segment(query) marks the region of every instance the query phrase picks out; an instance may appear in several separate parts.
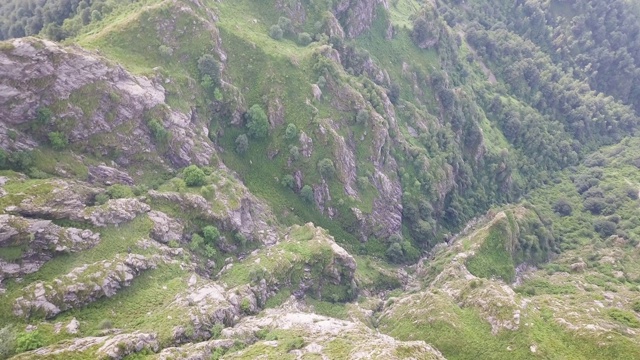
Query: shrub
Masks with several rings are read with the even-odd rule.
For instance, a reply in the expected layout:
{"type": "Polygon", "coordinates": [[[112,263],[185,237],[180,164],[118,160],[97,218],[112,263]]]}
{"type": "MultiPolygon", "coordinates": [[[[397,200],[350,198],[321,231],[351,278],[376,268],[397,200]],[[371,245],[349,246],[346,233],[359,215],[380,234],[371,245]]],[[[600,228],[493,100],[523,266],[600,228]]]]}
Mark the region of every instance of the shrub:
{"type": "Polygon", "coordinates": [[[318,169],[320,173],[323,177],[331,177],[334,173],[335,171],[334,164],[331,159],[325,158],[318,162],[318,169]]]}
{"type": "Polygon", "coordinates": [[[370,114],[368,110],[364,109],[359,109],[356,116],[356,123],[360,124],[364,124],[365,123],[369,120],[370,116],[370,114]]]}
{"type": "Polygon", "coordinates": [[[633,303],[632,308],[635,312],[640,312],[640,300],[637,300],[633,303]]]}
{"type": "Polygon", "coordinates": [[[369,185],[370,184],[369,180],[366,176],[362,176],[357,178],[357,183],[358,187],[362,190],[366,189],[369,185]]]}
{"type": "Polygon", "coordinates": [[[311,203],[312,202],[314,201],[314,193],[312,188],[308,185],[304,185],[300,192],[301,197],[306,201],[311,203]]]}
{"type": "Polygon", "coordinates": [[[203,230],[204,239],[209,243],[212,244],[219,239],[221,235],[220,232],[217,227],[209,225],[204,227],[203,230]]]}
{"type": "Polygon", "coordinates": [[[98,325],[98,328],[102,330],[107,330],[113,328],[113,324],[112,323],[109,319],[102,319],[98,325]]]}
{"type": "Polygon", "coordinates": [[[60,132],[50,132],[48,135],[49,141],[54,150],[59,150],[57,151],[63,150],[67,147],[68,143],[68,139],[67,139],[66,135],[60,132]]]}
{"type": "Polygon", "coordinates": [[[286,128],[285,133],[285,138],[288,140],[292,140],[296,138],[298,134],[298,131],[296,125],[292,123],[289,123],[286,128]]]}
{"type": "Polygon", "coordinates": [[[6,326],[0,329],[0,358],[8,359],[13,352],[16,346],[16,338],[14,330],[10,326],[6,326]]]}
{"type": "Polygon", "coordinates": [[[595,215],[599,214],[605,209],[607,205],[605,201],[603,199],[599,198],[587,198],[583,203],[584,208],[588,211],[595,215]]]}
{"type": "Polygon", "coordinates": [[[563,199],[559,199],[554,205],[553,207],[554,211],[555,212],[562,216],[568,216],[572,214],[572,208],[570,204],[567,200],[563,199]]]}
{"type": "Polygon", "coordinates": [[[163,143],[167,141],[169,137],[169,133],[168,132],[160,122],[156,119],[152,119],[147,122],[147,126],[149,127],[152,137],[159,143],[163,143]]]}
{"type": "Polygon", "coordinates": [[[299,149],[297,146],[293,145],[291,147],[290,145],[289,151],[291,158],[293,161],[297,161],[299,159],[300,155],[299,149]]]}
{"type": "Polygon", "coordinates": [[[295,183],[294,178],[292,175],[288,174],[282,177],[281,184],[286,187],[293,189],[295,183]]]}
{"type": "Polygon", "coordinates": [[[45,107],[40,107],[36,112],[36,124],[37,126],[41,126],[45,125],[49,123],[53,115],[53,113],[49,108],[45,107]]]}
{"type": "Polygon", "coordinates": [[[40,334],[38,331],[34,331],[30,332],[24,332],[19,334],[16,339],[16,352],[23,352],[33,350],[42,347],[44,343],[40,334]]]}
{"type": "Polygon", "coordinates": [[[272,25],[269,30],[269,36],[274,39],[277,40],[281,40],[283,36],[283,30],[277,25],[272,25]]]}
{"type": "Polygon", "coordinates": [[[187,186],[191,187],[196,186],[201,186],[205,184],[206,176],[204,172],[197,165],[191,165],[186,168],[183,171],[184,180],[187,186]]]}
{"type": "Polygon", "coordinates": [[[251,313],[251,304],[248,298],[243,298],[242,302],[241,300],[240,308],[244,314],[249,314],[251,313]]]}
{"type": "Polygon", "coordinates": [[[594,230],[599,233],[602,237],[607,237],[612,235],[616,233],[617,226],[614,222],[606,220],[597,220],[594,224],[594,230]]]}
{"type": "Polygon", "coordinates": [[[249,110],[246,115],[247,119],[247,124],[248,132],[249,136],[256,138],[265,138],[268,134],[268,129],[269,125],[267,116],[263,109],[259,105],[255,104],[249,110]]]}
{"type": "Polygon", "coordinates": [[[159,52],[162,57],[167,58],[171,57],[173,54],[173,50],[171,47],[164,45],[160,45],[158,49],[159,52]]]}
{"type": "Polygon", "coordinates": [[[199,58],[197,63],[198,69],[200,73],[201,78],[204,78],[205,75],[208,75],[215,86],[219,81],[219,75],[220,69],[219,64],[215,58],[210,54],[205,54],[199,58]]]}
{"type": "Polygon", "coordinates": [[[282,17],[279,17],[277,25],[284,33],[289,33],[287,34],[293,33],[293,28],[291,20],[289,18],[280,16],[282,17]]]}
{"type": "Polygon", "coordinates": [[[224,327],[222,324],[216,324],[212,326],[210,331],[211,335],[211,339],[217,339],[221,334],[224,327]]]}
{"type": "Polygon", "coordinates": [[[399,243],[395,242],[390,245],[385,254],[388,259],[392,262],[396,263],[400,263],[402,260],[404,255],[402,249],[402,245],[399,243]]]}
{"type": "Polygon", "coordinates": [[[298,336],[293,338],[286,341],[285,345],[285,349],[288,353],[289,352],[293,350],[300,349],[305,346],[304,345],[304,340],[302,337],[298,336]]]}
{"type": "Polygon", "coordinates": [[[110,198],[106,193],[101,193],[96,195],[94,200],[96,205],[102,205],[106,203],[110,198]]]}
{"type": "Polygon", "coordinates": [[[134,197],[134,194],[132,190],[129,186],[118,184],[114,184],[107,189],[106,192],[111,199],[115,199],[126,198],[134,197]]]}
{"type": "Polygon", "coordinates": [[[303,33],[298,34],[298,43],[303,46],[305,46],[309,45],[312,41],[311,35],[305,32],[301,32],[303,33]]]}
{"type": "Polygon", "coordinates": [[[249,143],[248,138],[246,134],[241,134],[236,138],[235,143],[236,147],[235,148],[236,153],[241,154],[239,155],[245,154],[248,149],[249,145],[249,143]]]}

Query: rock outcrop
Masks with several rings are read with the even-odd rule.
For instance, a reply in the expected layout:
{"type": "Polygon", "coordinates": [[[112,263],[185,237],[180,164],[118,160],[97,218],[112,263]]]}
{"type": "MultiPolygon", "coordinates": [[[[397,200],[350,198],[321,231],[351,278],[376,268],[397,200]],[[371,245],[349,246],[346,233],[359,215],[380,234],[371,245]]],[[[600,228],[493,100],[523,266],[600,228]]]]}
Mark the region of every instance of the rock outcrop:
{"type": "Polygon", "coordinates": [[[154,225],[151,231],[151,237],[155,240],[165,244],[173,240],[178,241],[182,240],[183,236],[184,227],[181,223],[162,212],[158,211],[150,211],[148,214],[149,219],[153,222],[154,225]]]}
{"type": "Polygon", "coordinates": [[[103,297],[112,297],[119,289],[130,285],[132,280],[143,271],[156,266],[154,259],[145,258],[141,255],[130,254],[126,256],[119,256],[111,261],[103,261],[86,265],[73,269],[69,274],[49,282],[36,282],[23,290],[23,295],[16,300],[14,306],[14,315],[27,318],[41,316],[47,318],[53,317],[63,311],[80,307],[103,297]]]}
{"type": "Polygon", "coordinates": [[[165,89],[154,79],[132,75],[121,67],[109,65],[106,61],[95,54],[77,48],[63,47],[49,41],[32,38],[23,38],[10,41],[12,50],[0,52],[0,117],[4,120],[0,126],[0,146],[4,149],[17,150],[34,148],[39,141],[32,133],[19,131],[26,125],[36,121],[38,110],[66,101],[66,106],[44,116],[40,115],[44,123],[39,125],[51,131],[62,125],[71,130],[67,133],[70,142],[79,146],[90,146],[93,153],[106,155],[115,152],[121,154],[116,161],[121,165],[129,165],[129,159],[143,153],[152,155],[165,153],[172,165],[180,167],[193,163],[207,165],[215,152],[211,143],[198,125],[191,122],[191,116],[171,109],[165,104],[165,89]],[[145,122],[146,114],[153,109],[157,119],[172,135],[167,151],[157,150],[151,133],[145,122]],[[10,131],[20,133],[15,142],[7,135],[10,131]],[[118,131],[125,126],[133,131],[118,131]]]}

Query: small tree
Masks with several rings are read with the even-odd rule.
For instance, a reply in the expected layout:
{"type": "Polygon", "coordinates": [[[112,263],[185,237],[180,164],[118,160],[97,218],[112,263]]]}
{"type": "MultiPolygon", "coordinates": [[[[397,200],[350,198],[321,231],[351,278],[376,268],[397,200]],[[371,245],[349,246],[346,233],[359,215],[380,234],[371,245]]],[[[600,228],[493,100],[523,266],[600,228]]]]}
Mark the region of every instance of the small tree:
{"type": "Polygon", "coordinates": [[[209,225],[210,226],[205,226],[203,229],[203,233],[205,241],[210,244],[214,244],[220,237],[221,236],[220,232],[217,227],[209,225]]]}
{"type": "Polygon", "coordinates": [[[270,37],[276,40],[281,40],[283,36],[283,31],[278,25],[274,25],[270,27],[269,33],[270,37]]]}
{"type": "Polygon", "coordinates": [[[198,166],[194,165],[190,165],[190,166],[184,169],[183,172],[184,180],[187,186],[191,187],[204,185],[206,178],[205,173],[198,166]]]}
{"type": "Polygon", "coordinates": [[[572,208],[570,204],[567,200],[564,199],[560,199],[555,203],[553,208],[555,212],[562,216],[568,216],[572,214],[572,208]]]}
{"type": "Polygon", "coordinates": [[[236,138],[235,143],[236,147],[235,149],[237,153],[241,155],[246,153],[247,149],[248,151],[249,143],[248,138],[246,134],[241,134],[236,138]]]}
{"type": "Polygon", "coordinates": [[[309,34],[305,32],[298,34],[298,43],[303,46],[305,46],[309,45],[312,41],[310,34],[309,34]]]}
{"type": "Polygon", "coordinates": [[[303,199],[308,202],[313,202],[314,198],[314,196],[313,189],[308,185],[304,185],[302,189],[301,190],[300,194],[303,199]]]}
{"type": "Polygon", "coordinates": [[[292,140],[296,138],[298,134],[298,131],[296,125],[292,123],[289,123],[286,128],[285,134],[285,138],[288,140],[292,140]]]}
{"type": "Polygon", "coordinates": [[[293,161],[297,161],[299,159],[300,155],[299,149],[297,146],[293,145],[291,147],[290,145],[289,151],[291,158],[293,161]]]}
{"type": "Polygon", "coordinates": [[[263,138],[267,137],[268,133],[268,127],[269,125],[267,116],[263,109],[258,104],[254,104],[249,110],[246,115],[247,119],[247,124],[248,132],[249,136],[256,138],[263,138]]]}
{"type": "Polygon", "coordinates": [[[62,150],[66,148],[68,144],[68,141],[67,136],[60,132],[50,132],[48,135],[49,140],[54,150],[58,150],[58,151],[62,150]]]}
{"type": "Polygon", "coordinates": [[[206,75],[209,76],[214,85],[217,85],[219,81],[219,77],[220,69],[219,64],[215,58],[210,54],[205,54],[199,58],[198,63],[198,69],[200,73],[201,79],[206,75]]]}
{"type": "Polygon", "coordinates": [[[329,177],[333,176],[335,170],[334,165],[334,164],[331,159],[325,158],[318,162],[318,169],[320,173],[323,177],[329,177]]]}
{"type": "Polygon", "coordinates": [[[356,123],[360,124],[364,124],[365,123],[369,120],[370,116],[370,114],[368,110],[364,109],[359,109],[356,116],[356,123]]]}
{"type": "Polygon", "coordinates": [[[281,184],[286,187],[293,189],[293,188],[295,184],[294,178],[292,175],[288,174],[282,177],[281,184]]]}

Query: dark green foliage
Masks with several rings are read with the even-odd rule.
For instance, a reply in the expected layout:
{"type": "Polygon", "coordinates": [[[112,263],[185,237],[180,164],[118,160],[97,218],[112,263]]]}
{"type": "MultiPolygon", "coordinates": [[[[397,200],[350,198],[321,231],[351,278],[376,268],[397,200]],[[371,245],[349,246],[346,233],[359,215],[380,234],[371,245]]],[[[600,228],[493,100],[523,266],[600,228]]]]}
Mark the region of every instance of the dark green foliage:
{"type": "Polygon", "coordinates": [[[205,54],[199,58],[197,63],[201,78],[204,82],[206,76],[208,76],[208,81],[213,85],[210,87],[216,87],[219,81],[220,71],[220,67],[218,62],[213,55],[209,54],[205,54]]]}
{"type": "Polygon", "coordinates": [[[53,149],[60,151],[60,150],[64,150],[68,145],[68,140],[66,136],[66,135],[60,132],[49,132],[48,137],[49,141],[53,149]]]}
{"type": "Polygon", "coordinates": [[[15,332],[12,327],[8,326],[4,326],[6,327],[0,328],[0,358],[9,358],[13,353],[16,347],[16,336],[15,332]]]}
{"type": "Polygon", "coordinates": [[[247,151],[249,147],[249,142],[248,138],[246,134],[241,134],[236,138],[235,143],[236,146],[235,149],[236,152],[241,155],[247,152],[247,151]]]}
{"type": "Polygon", "coordinates": [[[324,158],[319,161],[317,167],[318,165],[318,170],[323,177],[328,178],[332,177],[333,176],[335,172],[335,168],[334,164],[332,160],[327,158],[324,158]]]}
{"type": "Polygon", "coordinates": [[[40,333],[37,330],[35,331],[19,333],[16,338],[16,350],[18,353],[27,351],[34,350],[43,346],[44,342],[40,333]]]}
{"type": "Polygon", "coordinates": [[[281,184],[286,187],[293,189],[295,185],[295,182],[293,176],[289,174],[288,174],[282,177],[281,184]]]}
{"type": "Polygon", "coordinates": [[[102,205],[106,203],[110,198],[106,193],[100,193],[95,196],[94,203],[97,205],[102,205]]]}
{"type": "Polygon", "coordinates": [[[312,203],[314,200],[314,193],[312,188],[308,185],[304,185],[301,190],[300,192],[300,196],[306,201],[310,203],[312,203]]]}
{"type": "Polygon", "coordinates": [[[49,108],[45,107],[40,107],[36,112],[36,119],[35,119],[37,126],[42,126],[46,125],[50,123],[53,115],[53,113],[49,108]]]}
{"type": "Polygon", "coordinates": [[[602,237],[607,237],[612,235],[615,234],[617,227],[616,223],[608,220],[597,220],[594,224],[594,230],[599,233],[602,237]]]}
{"type": "Polygon", "coordinates": [[[307,33],[303,32],[298,34],[298,44],[305,46],[309,45],[312,41],[312,40],[311,36],[307,33]]]}
{"type": "Polygon", "coordinates": [[[283,30],[277,25],[272,25],[269,30],[269,36],[274,39],[277,40],[281,40],[283,36],[283,30]]]}
{"type": "Polygon", "coordinates": [[[295,124],[291,123],[289,123],[286,128],[285,133],[285,138],[288,140],[292,140],[296,138],[298,134],[298,130],[295,124]]]}
{"type": "Polygon", "coordinates": [[[269,124],[267,116],[263,109],[258,104],[254,104],[245,115],[247,123],[248,135],[254,138],[260,139],[268,137],[268,130],[269,124]]]}
{"type": "Polygon", "coordinates": [[[370,114],[368,110],[364,109],[359,109],[356,116],[356,123],[361,124],[367,123],[368,122],[370,118],[370,114]]]}
{"type": "Polygon", "coordinates": [[[129,198],[130,198],[135,196],[131,188],[131,187],[124,185],[119,184],[115,184],[107,188],[106,194],[112,199],[129,198]]]}
{"type": "Polygon", "coordinates": [[[216,255],[216,251],[213,244],[206,241],[203,237],[198,234],[193,234],[190,241],[189,248],[196,253],[206,258],[210,258],[216,255]]]}
{"type": "Polygon", "coordinates": [[[608,310],[608,315],[614,320],[626,326],[633,328],[640,328],[640,321],[637,319],[636,315],[627,311],[615,308],[608,310]]]}
{"type": "Polygon", "coordinates": [[[156,119],[151,119],[146,123],[149,128],[152,136],[155,141],[160,144],[163,144],[167,142],[170,136],[169,132],[165,129],[161,122],[156,119]]]}
{"type": "Polygon", "coordinates": [[[289,18],[281,16],[278,20],[277,26],[286,34],[292,34],[294,30],[293,27],[292,22],[289,18]]]}
{"type": "Polygon", "coordinates": [[[284,345],[287,352],[294,350],[303,348],[305,344],[304,338],[303,338],[299,336],[293,338],[286,341],[284,345]]]}
{"type": "Polygon", "coordinates": [[[190,187],[201,186],[205,184],[206,176],[203,170],[195,165],[191,165],[184,169],[182,174],[186,185],[190,187]]]}
{"type": "Polygon", "coordinates": [[[297,161],[299,159],[300,155],[299,149],[297,146],[293,145],[292,144],[289,148],[289,153],[293,161],[297,161]]]}
{"type": "Polygon", "coordinates": [[[553,210],[554,208],[554,211],[562,216],[567,216],[571,215],[572,211],[572,209],[571,205],[567,200],[563,199],[559,199],[554,205],[553,210]]]}
{"type": "Polygon", "coordinates": [[[203,228],[203,233],[205,241],[210,244],[213,244],[220,238],[221,234],[217,227],[209,225],[203,228]]]}

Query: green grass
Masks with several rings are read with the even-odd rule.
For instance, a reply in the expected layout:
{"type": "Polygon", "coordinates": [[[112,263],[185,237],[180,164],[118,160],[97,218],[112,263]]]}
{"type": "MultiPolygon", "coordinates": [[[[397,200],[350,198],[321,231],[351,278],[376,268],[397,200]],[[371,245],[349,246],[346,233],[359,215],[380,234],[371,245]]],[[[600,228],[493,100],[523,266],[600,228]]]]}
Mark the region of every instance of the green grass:
{"type": "Polygon", "coordinates": [[[469,271],[476,276],[489,279],[496,277],[508,283],[512,282],[515,276],[515,268],[512,256],[507,249],[507,242],[509,242],[509,224],[505,221],[500,220],[489,228],[486,238],[474,256],[467,260],[466,266],[469,271]]]}

